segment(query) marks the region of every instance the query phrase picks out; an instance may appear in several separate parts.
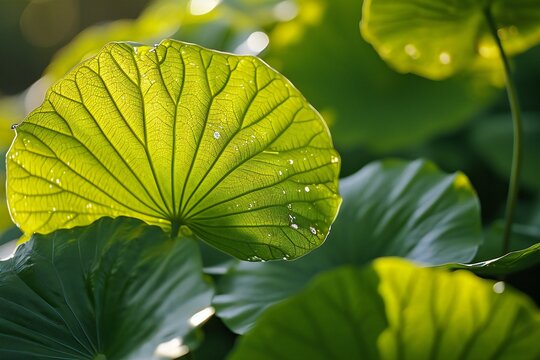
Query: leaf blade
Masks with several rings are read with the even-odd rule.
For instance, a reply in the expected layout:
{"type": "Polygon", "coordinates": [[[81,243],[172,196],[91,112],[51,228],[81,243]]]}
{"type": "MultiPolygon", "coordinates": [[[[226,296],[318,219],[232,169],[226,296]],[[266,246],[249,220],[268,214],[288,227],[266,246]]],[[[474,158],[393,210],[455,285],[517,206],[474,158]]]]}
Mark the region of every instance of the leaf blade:
{"type": "Polygon", "coordinates": [[[243,259],[260,259],[295,258],[320,245],[326,236],[340,204],[337,188],[339,157],[333,147],[327,127],[321,117],[286,79],[255,57],[224,54],[172,40],[167,40],[154,47],[117,43],[109,44],[94,57],[83,63],[51,88],[43,105],[32,113],[17,129],[17,136],[8,154],[8,199],[14,219],[27,232],[49,232],[60,228],[86,225],[103,216],[131,216],[175,232],[181,227],[213,245],[243,259]],[[297,203],[311,203],[311,209],[292,213],[286,205],[297,203]]]}
{"type": "Polygon", "coordinates": [[[138,358],[151,356],[158,344],[176,336],[182,337],[192,330],[189,320],[191,316],[209,305],[213,292],[211,286],[202,279],[202,266],[196,243],[188,238],[173,242],[157,227],[147,225],[138,220],[125,218],[112,219],[104,218],[88,227],[61,230],[49,235],[35,235],[29,242],[22,244],[12,259],[0,263],[0,298],[2,318],[0,322],[0,355],[8,357],[23,353],[28,358],[43,358],[48,357],[82,359],[93,359],[99,354],[104,354],[109,358],[138,358]]]}

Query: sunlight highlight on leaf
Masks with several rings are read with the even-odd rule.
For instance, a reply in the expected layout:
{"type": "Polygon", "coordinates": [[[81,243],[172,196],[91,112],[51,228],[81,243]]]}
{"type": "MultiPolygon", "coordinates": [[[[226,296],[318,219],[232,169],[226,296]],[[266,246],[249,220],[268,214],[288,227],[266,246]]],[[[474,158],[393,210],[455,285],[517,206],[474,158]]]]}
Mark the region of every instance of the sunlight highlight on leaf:
{"type": "Polygon", "coordinates": [[[27,233],[47,233],[57,229],[89,224],[102,216],[131,216],[171,231],[174,237],[180,228],[237,257],[253,260],[296,258],[323,243],[341,200],[337,193],[339,159],[322,118],[288,81],[257,58],[230,55],[167,39],[156,47],[116,43],[109,44],[95,57],[81,64],[51,88],[42,106],[32,112],[17,129],[17,136],[8,154],[8,199],[13,219],[27,233]]]}
{"type": "Polygon", "coordinates": [[[361,32],[365,39],[373,45],[381,57],[398,71],[414,73],[432,79],[444,79],[466,68],[472,68],[476,66],[493,71],[499,71],[499,55],[494,42],[489,32],[484,14],[485,7],[489,4],[498,27],[498,33],[508,54],[518,54],[540,43],[540,2],[527,0],[498,0],[488,1],[460,0],[451,2],[439,0],[430,1],[416,0],[393,1],[389,0],[366,0],[362,11],[361,32]]]}

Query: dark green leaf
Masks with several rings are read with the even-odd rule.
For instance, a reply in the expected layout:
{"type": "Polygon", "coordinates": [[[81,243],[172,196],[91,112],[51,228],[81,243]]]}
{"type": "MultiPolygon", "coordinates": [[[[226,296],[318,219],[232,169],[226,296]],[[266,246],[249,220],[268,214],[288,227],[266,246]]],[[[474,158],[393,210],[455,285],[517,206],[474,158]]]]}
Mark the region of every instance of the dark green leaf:
{"type": "Polygon", "coordinates": [[[58,231],[49,235],[34,235],[31,240],[20,246],[12,259],[0,263],[0,359],[98,359],[100,353],[107,359],[149,359],[158,344],[176,337],[182,337],[192,330],[189,318],[209,305],[213,290],[202,278],[202,267],[196,242],[189,239],[171,240],[160,228],[147,225],[138,220],[126,218],[103,218],[90,226],[58,231]]]}
{"type": "Polygon", "coordinates": [[[472,359],[513,359],[532,360],[540,358],[540,313],[534,304],[524,295],[505,288],[504,284],[479,279],[470,273],[463,271],[452,273],[435,269],[420,268],[400,259],[385,258],[375,261],[372,266],[361,269],[346,267],[320,275],[304,290],[294,297],[274,306],[264,313],[251,331],[241,339],[229,360],[256,359],[325,359],[472,359]]]}
{"type": "Polygon", "coordinates": [[[440,171],[432,163],[424,161],[407,162],[394,160],[371,163],[357,173],[340,181],[340,191],[344,200],[339,215],[325,244],[315,251],[296,261],[258,264],[241,263],[219,282],[219,294],[214,300],[219,315],[235,332],[244,333],[265,308],[299,290],[316,274],[327,269],[345,264],[363,264],[377,257],[386,256],[399,256],[431,265],[457,261],[466,262],[473,258],[482,239],[479,203],[476,195],[465,175],[458,173],[449,175],[440,171]]]}
{"type": "Polygon", "coordinates": [[[481,275],[491,275],[489,276],[505,275],[525,269],[540,263],[540,242],[525,249],[511,252],[501,257],[469,264],[458,264],[454,263],[441,266],[442,268],[451,269],[466,269],[481,275]]]}

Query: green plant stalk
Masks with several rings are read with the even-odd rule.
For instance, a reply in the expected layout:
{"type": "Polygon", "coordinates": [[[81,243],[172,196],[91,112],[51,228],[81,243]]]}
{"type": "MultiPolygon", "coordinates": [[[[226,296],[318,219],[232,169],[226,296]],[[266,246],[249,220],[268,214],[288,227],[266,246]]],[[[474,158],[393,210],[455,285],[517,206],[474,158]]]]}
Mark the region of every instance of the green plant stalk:
{"type": "Polygon", "coordinates": [[[497,31],[497,27],[491,12],[490,5],[484,11],[488,26],[499,50],[500,56],[503,64],[505,76],[505,83],[512,116],[513,126],[513,151],[511,173],[506,205],[505,224],[503,236],[502,254],[506,254],[509,250],[510,246],[510,237],[515,209],[517,201],[519,186],[519,180],[522,164],[522,125],[521,114],[516,87],[511,71],[508,59],[497,31]]]}

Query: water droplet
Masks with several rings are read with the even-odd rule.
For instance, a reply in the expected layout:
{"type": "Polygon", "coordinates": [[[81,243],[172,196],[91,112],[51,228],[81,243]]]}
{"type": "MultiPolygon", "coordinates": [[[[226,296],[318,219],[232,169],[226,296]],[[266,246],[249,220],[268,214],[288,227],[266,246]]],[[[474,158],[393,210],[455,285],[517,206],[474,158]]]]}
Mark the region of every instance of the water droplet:
{"type": "Polygon", "coordinates": [[[59,185],[61,184],[61,180],[58,178],[55,180],[56,184],[60,184],[59,185]]]}
{"type": "Polygon", "coordinates": [[[294,160],[293,159],[289,159],[288,162],[291,166],[294,162],[294,160]]]}
{"type": "Polygon", "coordinates": [[[404,46],[404,49],[405,53],[413,59],[418,59],[420,56],[420,54],[418,50],[415,45],[409,43],[404,46]]]}
{"type": "Polygon", "coordinates": [[[283,173],[280,169],[278,172],[279,176],[282,176],[283,174],[283,173]]]}
{"type": "Polygon", "coordinates": [[[218,139],[222,136],[221,135],[218,131],[215,131],[213,135],[213,137],[216,139],[218,139]]]}
{"type": "Polygon", "coordinates": [[[452,60],[451,55],[447,52],[441,52],[439,56],[439,61],[440,59],[441,64],[446,65],[450,64],[452,60]]]}
{"type": "Polygon", "coordinates": [[[307,186],[306,185],[304,189],[305,191],[306,192],[310,192],[310,188],[307,186]]]}
{"type": "Polygon", "coordinates": [[[505,290],[505,283],[501,281],[497,282],[493,285],[493,291],[498,294],[502,294],[505,290]]]}
{"type": "Polygon", "coordinates": [[[317,234],[317,230],[313,227],[311,227],[309,228],[311,233],[314,235],[315,235],[317,234]]]}
{"type": "Polygon", "coordinates": [[[56,212],[57,208],[56,210],[56,207],[53,207],[52,210],[52,212],[56,212]]]}
{"type": "Polygon", "coordinates": [[[87,209],[91,209],[93,206],[93,204],[91,203],[87,203],[86,206],[87,209]]]}
{"type": "Polygon", "coordinates": [[[339,158],[336,156],[332,156],[331,159],[331,163],[337,163],[339,162],[339,158]]]}
{"type": "Polygon", "coordinates": [[[290,202],[287,206],[288,209],[291,210],[292,210],[292,205],[290,202]]]}
{"type": "Polygon", "coordinates": [[[294,223],[290,225],[290,227],[296,230],[300,227],[296,224],[294,223]]]}

